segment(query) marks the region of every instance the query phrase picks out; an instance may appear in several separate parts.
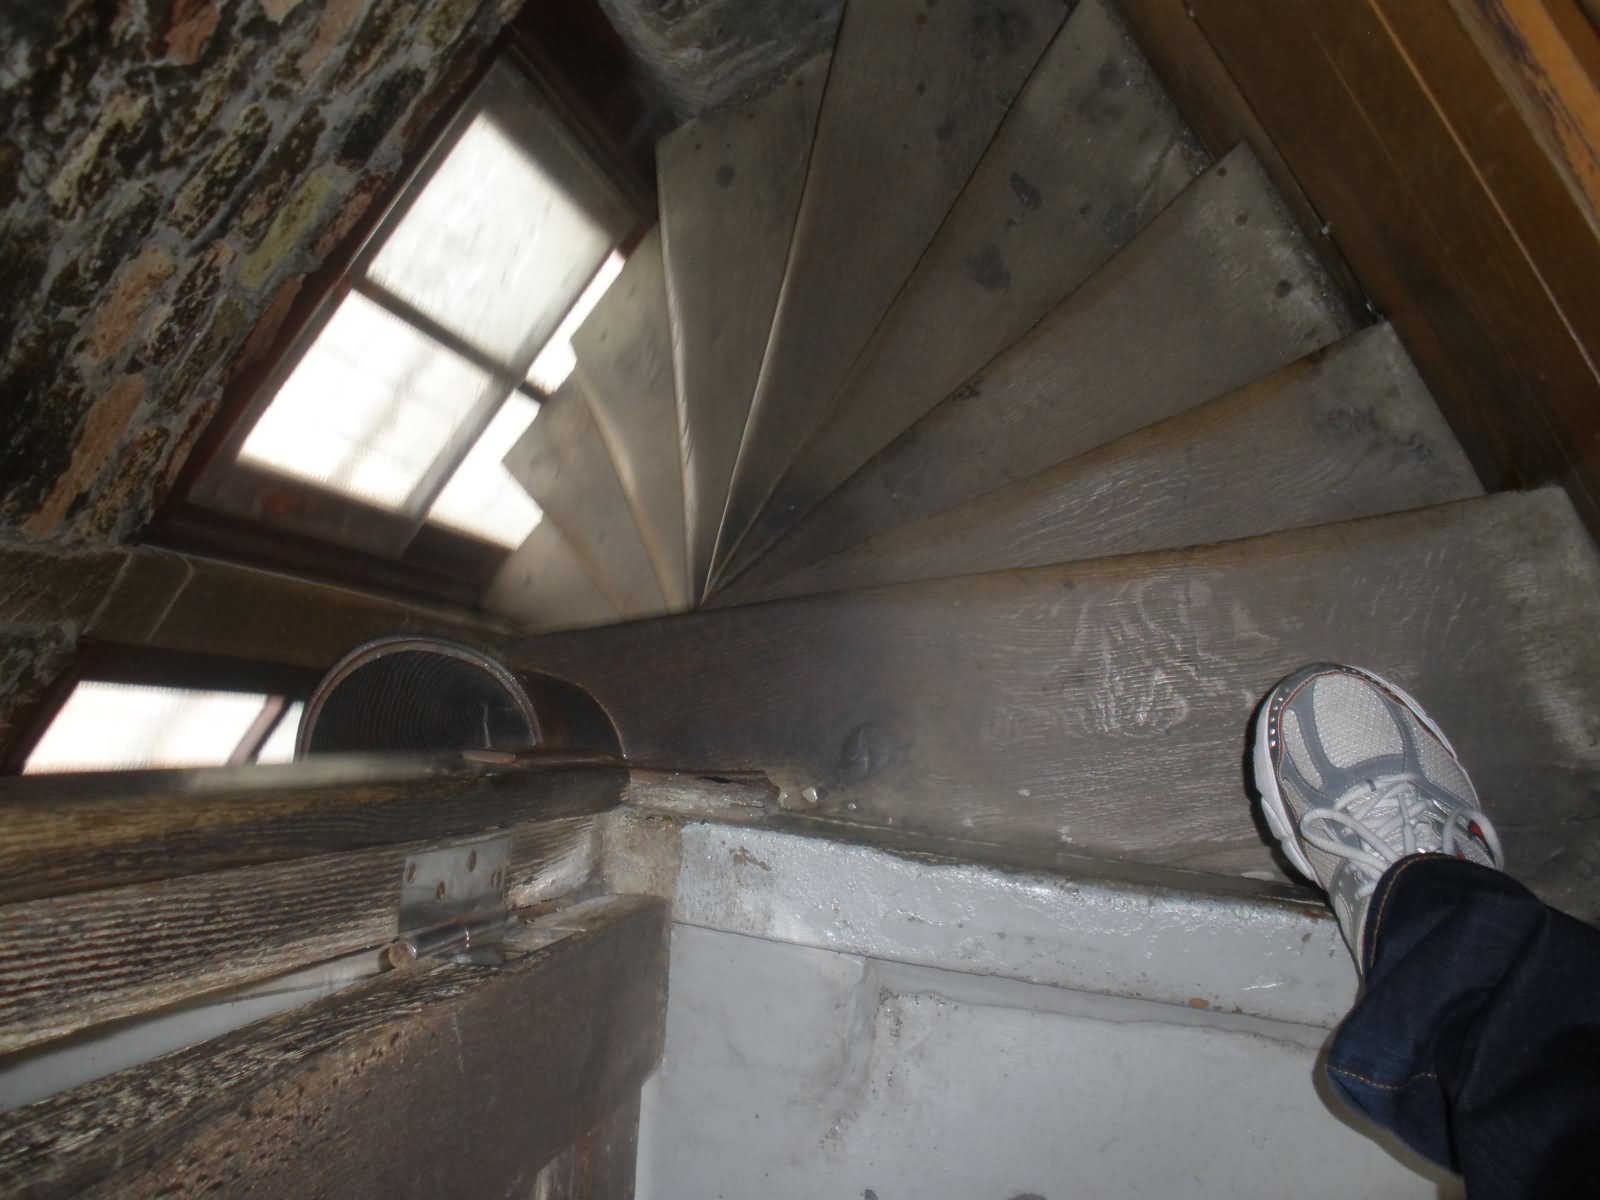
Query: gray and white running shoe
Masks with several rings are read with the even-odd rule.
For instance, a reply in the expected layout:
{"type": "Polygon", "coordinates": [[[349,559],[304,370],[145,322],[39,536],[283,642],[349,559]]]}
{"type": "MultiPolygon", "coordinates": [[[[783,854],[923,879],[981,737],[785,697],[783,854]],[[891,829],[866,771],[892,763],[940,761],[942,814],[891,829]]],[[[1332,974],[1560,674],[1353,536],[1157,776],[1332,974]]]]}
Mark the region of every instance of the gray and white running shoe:
{"type": "Polygon", "coordinates": [[[1362,668],[1335,664],[1311,664],[1289,675],[1270,692],[1258,714],[1253,769],[1266,820],[1292,864],[1326,890],[1348,944],[1362,964],[1361,944],[1369,898],[1385,870],[1400,859],[1416,853],[1444,853],[1501,869],[1505,863],[1498,838],[1452,745],[1416,701],[1395,685],[1362,668]]]}

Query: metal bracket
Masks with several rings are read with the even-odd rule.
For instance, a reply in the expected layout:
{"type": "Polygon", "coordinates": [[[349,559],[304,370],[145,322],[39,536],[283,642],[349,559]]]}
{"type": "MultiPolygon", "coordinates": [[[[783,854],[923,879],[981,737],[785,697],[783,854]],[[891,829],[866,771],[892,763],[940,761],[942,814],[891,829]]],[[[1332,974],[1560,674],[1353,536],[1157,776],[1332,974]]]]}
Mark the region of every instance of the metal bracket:
{"type": "Polygon", "coordinates": [[[510,835],[503,834],[408,855],[403,871],[399,912],[400,938],[385,950],[388,965],[400,967],[424,956],[483,964],[498,964],[504,959],[501,941],[511,919],[506,900],[510,854],[510,835]]]}

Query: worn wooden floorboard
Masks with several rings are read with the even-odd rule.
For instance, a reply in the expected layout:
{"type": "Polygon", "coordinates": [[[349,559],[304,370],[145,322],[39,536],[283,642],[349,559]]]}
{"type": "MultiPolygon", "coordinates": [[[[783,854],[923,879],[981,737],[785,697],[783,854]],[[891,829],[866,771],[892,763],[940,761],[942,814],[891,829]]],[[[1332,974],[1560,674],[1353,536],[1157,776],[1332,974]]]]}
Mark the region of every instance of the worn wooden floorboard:
{"type": "Polygon", "coordinates": [[[588,399],[577,379],[571,379],[543,405],[537,418],[506,457],[504,465],[563,532],[619,615],[627,617],[659,613],[666,608],[665,596],[608,449],[593,418],[588,399]]]}
{"type": "Polygon", "coordinates": [[[636,1095],[541,1169],[527,1200],[634,1200],[640,1112],[640,1099],[636,1095]]]}
{"type": "Polygon", "coordinates": [[[667,915],[659,901],[610,897],[558,915],[563,933],[528,927],[529,956],[495,971],[430,962],[387,974],[328,999],[78,1088],[0,1117],[0,1191],[17,1196],[179,1197],[223,1194],[277,1197],[508,1196],[529,1194],[543,1165],[637,1099],[639,1086],[661,1059],[666,989],[667,915]]]}
{"type": "Polygon", "coordinates": [[[285,765],[23,777],[0,780],[0,902],[11,903],[239,867],[415,842],[464,837],[524,820],[591,816],[617,804],[628,781],[627,769],[619,763],[554,761],[546,765],[465,763],[443,757],[417,759],[334,756],[285,765]]]}
{"type": "Polygon", "coordinates": [[[929,5],[920,0],[875,0],[847,6],[835,49],[776,315],[736,462],[717,550],[718,561],[731,550],[807,437],[817,429],[828,403],[962,189],[1009,106],[1068,12],[1064,0],[979,0],[929,5]]]}
{"type": "MultiPolygon", "coordinates": [[[[1353,330],[1353,319],[1308,251],[1252,154],[1239,147],[1199,178],[1133,241],[1048,316],[882,451],[740,578],[756,586],[894,528],[1009,484],[1262,376],[1353,330]]],[[[727,596],[742,595],[736,582],[727,596]]]]}
{"type": "Polygon", "coordinates": [[[1082,0],[1032,74],[944,223],[833,400],[829,417],[788,471],[730,563],[730,572],[778,539],[785,529],[1005,347],[1016,340],[1134,235],[1205,166],[1207,160],[1104,0],[1082,0]]]}
{"type": "Polygon", "coordinates": [[[1506,837],[1513,869],[1546,897],[1582,914],[1600,915],[1600,839],[1585,823],[1600,770],[1600,561],[1562,493],[1546,489],[1194,548],[776,602],[526,642],[526,659],[583,680],[616,719],[630,755],[769,770],[793,799],[815,786],[821,811],[856,821],[1004,846],[1055,844],[1078,853],[1227,874],[1275,872],[1275,859],[1257,829],[1242,773],[1250,713],[1271,683],[1305,661],[1332,659],[1368,665],[1413,690],[1455,740],[1506,837]]]}
{"type": "MultiPolygon", "coordinates": [[[[438,844],[420,841],[410,845],[340,853],[106,889],[0,907],[0,975],[7,983],[0,997],[0,1053],[8,1053],[97,1025],[158,1010],[209,993],[248,984],[364,949],[377,952],[400,935],[398,915],[406,858],[438,844]]],[[[578,891],[595,873],[600,845],[595,816],[524,822],[504,831],[512,838],[506,888],[521,904],[535,903],[578,891]]]]}
{"type": "Polygon", "coordinates": [[[493,578],[483,600],[486,610],[525,632],[532,632],[606,624],[618,619],[618,611],[574,546],[548,514],[506,561],[493,578]]]}
{"type": "Polygon", "coordinates": [[[1041,565],[1239,538],[1286,528],[1359,518],[1482,495],[1477,478],[1390,327],[1371,327],[1245,387],[934,517],[902,527],[775,583],[763,599],[1041,565]]]}
{"type": "Polygon", "coordinates": [[[670,610],[689,606],[689,593],[685,541],[683,474],[668,309],[659,230],[652,230],[630,254],[621,273],[571,341],[578,360],[576,371],[670,610]]]}
{"type": "Polygon", "coordinates": [[[769,333],[798,209],[829,60],[824,53],[754,101],[698,118],[664,138],[657,148],[662,247],[674,337],[674,361],[683,459],[690,582],[696,600],[703,593],[731,476],[769,333]]]}

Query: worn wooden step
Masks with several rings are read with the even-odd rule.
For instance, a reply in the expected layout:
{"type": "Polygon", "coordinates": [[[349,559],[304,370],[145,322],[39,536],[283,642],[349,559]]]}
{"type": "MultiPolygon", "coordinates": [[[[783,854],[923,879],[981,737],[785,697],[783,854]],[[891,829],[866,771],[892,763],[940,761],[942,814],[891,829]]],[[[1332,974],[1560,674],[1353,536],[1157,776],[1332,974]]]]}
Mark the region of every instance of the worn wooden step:
{"type": "Polygon", "coordinates": [[[657,147],[658,194],[666,284],[674,334],[674,363],[683,459],[690,582],[695,599],[703,592],[733,467],[771,325],[798,208],[829,59],[823,54],[754,101],[696,119],[664,138],[657,147]]]}
{"type": "Polygon", "coordinates": [[[656,614],[666,609],[665,598],[609,452],[601,436],[580,383],[574,377],[545,403],[531,426],[506,457],[505,466],[563,532],[619,615],[626,617],[656,614]]]}
{"type": "Polygon", "coordinates": [[[1083,0],[1058,35],[1015,102],[959,199],[832,402],[831,415],[779,485],[730,564],[729,573],[780,537],[783,531],[1001,350],[1016,340],[1134,235],[1204,167],[1206,160],[1105,0],[1083,0]]]}
{"type": "Polygon", "coordinates": [[[1001,120],[1068,12],[1064,0],[972,0],[930,4],[923,0],[873,0],[847,6],[833,58],[777,312],[735,466],[716,555],[725,555],[759,509],[801,445],[820,423],[827,404],[962,189],[1001,120]]]}
{"type": "Polygon", "coordinates": [[[586,686],[614,718],[630,756],[773,771],[795,805],[814,787],[819,811],[859,822],[1006,846],[1056,845],[1066,851],[1211,872],[1276,874],[1275,860],[1254,824],[1241,767],[1252,706],[1279,677],[1308,660],[1346,660],[1374,668],[1414,691],[1452,736],[1506,838],[1513,870],[1547,897],[1584,915],[1600,915],[1600,828],[1585,822],[1600,773],[1600,558],[1562,491],[1545,489],[1199,547],[775,602],[525,642],[521,659],[586,686]]]}
{"type": "Polygon", "coordinates": [[[618,608],[597,581],[597,572],[584,562],[572,542],[548,515],[502,565],[487,589],[483,603],[487,611],[511,621],[517,628],[530,632],[606,624],[619,618],[618,608]]]}
{"type": "Polygon", "coordinates": [[[756,598],[771,598],[1062,562],[1232,539],[1283,529],[1375,515],[1482,495],[1475,473],[1390,327],[1382,324],[1357,333],[1263,379],[1029,478],[864,543],[772,585],[756,598]]]}
{"type": "Polygon", "coordinates": [[[677,610],[690,604],[684,521],[683,474],[666,292],[659,232],[653,229],[630,254],[625,267],[572,340],[578,363],[576,371],[669,607],[677,610]]]}
{"type": "Polygon", "coordinates": [[[850,546],[1020,479],[1260,377],[1351,331],[1355,325],[1247,148],[1240,147],[1199,178],[1130,244],[1040,323],[876,456],[746,573],[752,585],[762,585],[850,546]]]}

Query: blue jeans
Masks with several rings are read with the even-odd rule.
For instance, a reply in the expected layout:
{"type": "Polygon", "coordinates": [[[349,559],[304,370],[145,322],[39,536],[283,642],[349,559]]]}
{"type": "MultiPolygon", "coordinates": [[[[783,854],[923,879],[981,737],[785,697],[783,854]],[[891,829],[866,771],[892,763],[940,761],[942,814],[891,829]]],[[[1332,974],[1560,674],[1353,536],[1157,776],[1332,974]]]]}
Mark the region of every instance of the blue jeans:
{"type": "Polygon", "coordinates": [[[1469,1198],[1600,1195],[1600,932],[1543,904],[1508,875],[1453,858],[1429,855],[1406,858],[1384,873],[1367,914],[1363,994],[1331,1042],[1326,1068],[1336,1092],[1422,1155],[1463,1175],[1469,1198]]]}

